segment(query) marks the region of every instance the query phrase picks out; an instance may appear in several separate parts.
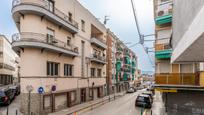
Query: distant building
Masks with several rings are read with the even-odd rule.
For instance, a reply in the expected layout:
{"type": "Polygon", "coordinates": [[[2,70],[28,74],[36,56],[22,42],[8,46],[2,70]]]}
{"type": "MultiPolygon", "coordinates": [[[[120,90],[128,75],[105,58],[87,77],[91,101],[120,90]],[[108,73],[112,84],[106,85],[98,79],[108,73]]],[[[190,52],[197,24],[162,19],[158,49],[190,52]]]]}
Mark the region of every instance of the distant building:
{"type": "Polygon", "coordinates": [[[107,75],[109,83],[110,83],[110,91],[114,89],[118,92],[126,90],[131,86],[134,85],[136,79],[139,77],[137,72],[138,68],[138,62],[136,54],[125,45],[114,33],[109,30],[107,32],[107,46],[108,44],[107,57],[108,61],[107,70],[108,75],[107,75]]]}
{"type": "Polygon", "coordinates": [[[18,69],[19,71],[18,64],[19,62],[17,54],[13,51],[11,45],[9,41],[4,35],[0,35],[0,85],[6,85],[14,83],[12,82],[17,82],[18,80],[18,69]]]}

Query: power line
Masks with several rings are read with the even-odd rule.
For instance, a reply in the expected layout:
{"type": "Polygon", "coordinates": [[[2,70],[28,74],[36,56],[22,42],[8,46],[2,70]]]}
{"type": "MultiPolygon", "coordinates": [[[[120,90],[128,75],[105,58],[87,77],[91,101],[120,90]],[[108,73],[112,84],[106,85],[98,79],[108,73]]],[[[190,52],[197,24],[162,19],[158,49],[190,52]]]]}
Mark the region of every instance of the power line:
{"type": "Polygon", "coordinates": [[[135,22],[139,36],[140,41],[141,39],[141,34],[138,22],[137,17],[135,6],[133,0],[131,0],[132,8],[134,16],[135,22]]]}

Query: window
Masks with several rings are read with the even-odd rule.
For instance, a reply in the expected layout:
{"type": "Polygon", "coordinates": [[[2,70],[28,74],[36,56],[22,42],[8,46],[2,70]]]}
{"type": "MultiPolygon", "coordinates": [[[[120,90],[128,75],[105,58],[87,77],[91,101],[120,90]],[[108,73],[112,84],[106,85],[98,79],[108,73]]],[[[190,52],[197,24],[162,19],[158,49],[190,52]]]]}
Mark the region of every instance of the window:
{"type": "Polygon", "coordinates": [[[0,57],[3,57],[3,52],[0,52],[0,57]]]}
{"type": "Polygon", "coordinates": [[[47,28],[47,41],[48,43],[52,43],[54,39],[55,34],[54,30],[53,30],[49,28],[47,28]]]}
{"type": "Polygon", "coordinates": [[[54,1],[50,0],[45,0],[47,9],[52,12],[54,12],[54,1]]]}
{"type": "Polygon", "coordinates": [[[50,76],[55,76],[59,75],[59,63],[51,62],[47,62],[47,75],[50,76]]]}
{"type": "Polygon", "coordinates": [[[166,2],[171,0],[161,0],[161,2],[166,2]]]}
{"type": "Polygon", "coordinates": [[[85,32],[85,21],[83,20],[81,20],[81,30],[85,32]]]}
{"type": "Polygon", "coordinates": [[[71,37],[67,37],[67,44],[68,46],[71,45],[71,37]]]}
{"type": "Polygon", "coordinates": [[[72,13],[69,12],[68,14],[69,18],[69,21],[72,22],[72,13]]]}
{"type": "Polygon", "coordinates": [[[97,77],[101,77],[101,69],[98,69],[97,72],[97,77]]]}
{"type": "Polygon", "coordinates": [[[95,68],[91,68],[91,77],[95,77],[95,68]]]}
{"type": "Polygon", "coordinates": [[[68,64],[64,64],[64,76],[72,76],[73,74],[73,65],[68,64]]]}

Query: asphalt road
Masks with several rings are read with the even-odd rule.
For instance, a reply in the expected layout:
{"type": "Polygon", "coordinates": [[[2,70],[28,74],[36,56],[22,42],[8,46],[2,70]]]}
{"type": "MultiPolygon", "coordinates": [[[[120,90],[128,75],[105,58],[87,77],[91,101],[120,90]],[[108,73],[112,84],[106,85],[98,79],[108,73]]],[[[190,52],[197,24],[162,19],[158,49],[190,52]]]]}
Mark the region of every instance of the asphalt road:
{"type": "MultiPolygon", "coordinates": [[[[139,94],[144,91],[141,90],[139,91],[138,91],[134,93],[130,94],[126,94],[126,95],[116,100],[109,103],[103,105],[99,107],[89,111],[79,114],[80,115],[141,115],[141,108],[139,107],[135,107],[135,100],[138,94],[139,94]]],[[[151,110],[145,110],[146,114],[147,113],[151,110]]]]}
{"type": "MultiPolygon", "coordinates": [[[[19,96],[14,99],[16,100],[13,100],[11,104],[8,106],[8,111],[9,109],[8,115],[16,115],[16,111],[17,111],[17,115],[22,115],[19,111],[20,105],[20,101],[19,96]]],[[[6,115],[7,113],[7,106],[0,106],[0,115],[6,115]]]]}

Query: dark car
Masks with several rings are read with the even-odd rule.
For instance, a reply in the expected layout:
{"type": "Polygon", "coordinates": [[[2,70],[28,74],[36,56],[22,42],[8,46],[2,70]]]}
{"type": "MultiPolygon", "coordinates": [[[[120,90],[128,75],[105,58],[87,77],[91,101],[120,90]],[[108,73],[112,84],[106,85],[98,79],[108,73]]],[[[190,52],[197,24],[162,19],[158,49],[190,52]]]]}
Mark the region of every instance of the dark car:
{"type": "Polygon", "coordinates": [[[15,92],[10,88],[9,87],[9,86],[5,87],[1,87],[0,90],[0,105],[9,105],[15,97],[15,92]]]}
{"type": "Polygon", "coordinates": [[[149,95],[145,95],[141,94],[142,95],[138,95],[136,101],[135,102],[135,106],[147,108],[151,108],[152,107],[152,103],[151,98],[149,95]]]}
{"type": "Polygon", "coordinates": [[[130,87],[127,91],[127,93],[134,93],[135,91],[136,90],[132,87],[130,87]]]}
{"type": "Polygon", "coordinates": [[[20,94],[20,84],[15,84],[9,87],[14,91],[16,96],[20,94]]]}
{"type": "Polygon", "coordinates": [[[149,91],[150,92],[144,92],[141,94],[145,95],[149,95],[151,99],[151,100],[153,104],[153,93],[149,91]]]}

